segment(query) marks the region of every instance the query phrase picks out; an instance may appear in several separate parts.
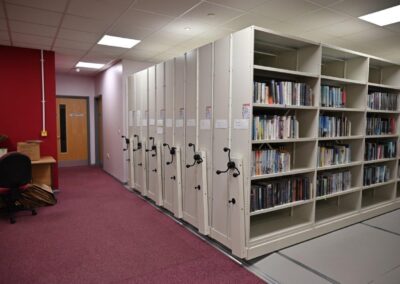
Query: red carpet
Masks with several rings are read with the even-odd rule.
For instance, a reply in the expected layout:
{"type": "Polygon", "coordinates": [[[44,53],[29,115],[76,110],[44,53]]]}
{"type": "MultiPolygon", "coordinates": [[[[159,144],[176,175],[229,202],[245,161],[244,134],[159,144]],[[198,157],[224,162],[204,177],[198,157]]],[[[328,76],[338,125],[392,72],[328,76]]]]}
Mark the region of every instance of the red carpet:
{"type": "Polygon", "coordinates": [[[99,169],[91,167],[77,167],[60,169],[60,187],[61,191],[58,195],[58,204],[52,207],[39,208],[37,216],[30,216],[30,212],[20,212],[17,216],[17,223],[12,226],[4,216],[0,220],[0,283],[162,283],[262,283],[261,280],[185,229],[135,195],[125,190],[122,185],[99,169]]]}

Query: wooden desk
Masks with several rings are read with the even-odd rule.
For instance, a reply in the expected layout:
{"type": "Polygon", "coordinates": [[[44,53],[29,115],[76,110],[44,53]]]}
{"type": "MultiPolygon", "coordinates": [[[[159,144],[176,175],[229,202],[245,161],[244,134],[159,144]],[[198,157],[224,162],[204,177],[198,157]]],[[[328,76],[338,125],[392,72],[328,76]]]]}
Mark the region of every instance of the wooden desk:
{"type": "Polygon", "coordinates": [[[32,182],[38,184],[45,184],[51,187],[53,186],[52,177],[52,168],[56,161],[53,157],[49,156],[45,156],[40,159],[41,160],[33,161],[31,162],[32,166],[32,182]]]}

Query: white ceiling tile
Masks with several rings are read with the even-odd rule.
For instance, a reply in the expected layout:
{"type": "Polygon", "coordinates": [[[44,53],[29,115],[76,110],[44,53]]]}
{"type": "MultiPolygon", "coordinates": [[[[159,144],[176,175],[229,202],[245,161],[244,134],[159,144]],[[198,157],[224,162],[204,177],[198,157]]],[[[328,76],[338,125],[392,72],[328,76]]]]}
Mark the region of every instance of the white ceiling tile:
{"type": "Polygon", "coordinates": [[[55,46],[53,49],[56,53],[57,54],[67,54],[73,56],[77,56],[79,57],[84,56],[87,51],[85,50],[80,50],[68,48],[55,46]]]}
{"type": "Polygon", "coordinates": [[[62,14],[54,12],[38,9],[27,7],[19,6],[7,4],[7,8],[8,18],[12,20],[18,20],[26,22],[52,26],[58,26],[60,22],[62,14]]]}
{"type": "Polygon", "coordinates": [[[400,34],[400,22],[397,23],[385,26],[384,28],[398,33],[400,34]]]}
{"type": "Polygon", "coordinates": [[[337,36],[342,37],[340,36],[345,36],[351,34],[358,33],[369,29],[373,27],[373,25],[363,21],[356,19],[351,19],[338,23],[337,23],[333,25],[324,26],[323,28],[319,29],[318,30],[325,33],[329,35],[337,36]]]}
{"type": "Polygon", "coordinates": [[[323,7],[328,7],[336,4],[345,0],[305,0],[314,4],[315,4],[319,5],[323,7]]]}
{"type": "Polygon", "coordinates": [[[79,41],[74,41],[58,38],[57,38],[54,45],[56,47],[60,47],[74,49],[81,50],[85,50],[85,51],[89,49],[93,46],[93,44],[85,42],[79,41]]]}
{"type": "Polygon", "coordinates": [[[70,15],[65,15],[61,28],[62,27],[63,28],[81,31],[91,32],[98,33],[103,33],[109,25],[109,20],[100,20],[87,18],[78,16],[70,15]]]}
{"type": "Polygon", "coordinates": [[[108,33],[108,34],[116,36],[125,37],[141,40],[153,32],[153,30],[148,29],[140,28],[134,25],[130,25],[129,23],[125,24],[121,24],[119,23],[111,29],[108,33]]]}
{"type": "Polygon", "coordinates": [[[144,28],[152,30],[156,30],[160,28],[173,20],[174,18],[168,16],[160,15],[143,11],[139,11],[134,9],[129,9],[123,16],[118,19],[117,25],[125,25],[133,27],[144,28]]]}
{"type": "Polygon", "coordinates": [[[84,0],[86,1],[78,0],[71,0],[67,12],[69,14],[85,17],[97,19],[109,19],[110,23],[111,23],[125,11],[126,11],[132,2],[132,0],[101,0],[103,1],[95,0],[84,0]]]}
{"type": "Polygon", "coordinates": [[[152,51],[150,51],[143,49],[136,49],[136,48],[127,52],[124,56],[124,58],[134,60],[145,60],[154,56],[155,56],[156,53],[152,51]]]}
{"type": "Polygon", "coordinates": [[[1,19],[0,17],[0,30],[7,30],[7,24],[5,19],[1,19]]]}
{"type": "Polygon", "coordinates": [[[144,41],[147,41],[156,42],[163,45],[172,46],[176,45],[191,37],[186,34],[182,35],[180,33],[176,33],[170,32],[165,29],[156,32],[147,37],[146,37],[144,41]]]}
{"type": "Polygon", "coordinates": [[[397,34],[391,31],[386,30],[380,27],[374,27],[367,30],[341,37],[342,39],[347,40],[354,42],[358,42],[360,44],[375,44],[373,43],[382,39],[382,38],[386,38],[391,37],[398,38],[397,34]]]}
{"type": "Polygon", "coordinates": [[[80,61],[89,62],[104,64],[108,64],[109,63],[116,59],[115,57],[96,56],[94,56],[89,53],[89,54],[81,58],[80,61]]]}
{"type": "Polygon", "coordinates": [[[92,48],[91,52],[101,54],[102,56],[106,56],[117,57],[128,51],[127,49],[115,47],[106,46],[98,45],[97,45],[92,48]]]}
{"type": "Polygon", "coordinates": [[[223,25],[223,27],[231,29],[235,31],[245,28],[249,26],[254,25],[264,28],[280,31],[280,27],[282,26],[282,22],[273,19],[268,17],[263,16],[259,14],[252,13],[248,13],[246,14],[241,16],[223,25]]]}
{"type": "Polygon", "coordinates": [[[44,37],[26,34],[21,33],[17,33],[13,32],[11,35],[13,43],[15,42],[26,43],[30,43],[34,45],[42,45],[47,47],[45,48],[49,48],[51,44],[53,39],[48,37],[44,37]]]}
{"type": "Polygon", "coordinates": [[[7,31],[2,31],[4,30],[0,31],[0,40],[9,40],[9,35],[7,31]]]}
{"type": "Polygon", "coordinates": [[[177,17],[194,6],[200,2],[200,0],[177,0],[173,1],[157,0],[139,0],[134,4],[133,8],[157,13],[173,17],[177,17]]]}
{"type": "Polygon", "coordinates": [[[268,2],[268,0],[245,0],[247,1],[239,0],[208,0],[208,2],[210,2],[222,5],[229,7],[246,11],[249,11],[259,6],[268,2]]]}
{"type": "Polygon", "coordinates": [[[6,0],[6,2],[19,5],[31,7],[36,8],[58,12],[63,12],[66,6],[67,2],[67,0],[42,0],[38,1],[32,0],[6,0]]]}
{"type": "Polygon", "coordinates": [[[288,23],[292,24],[293,29],[292,31],[296,33],[300,33],[321,28],[327,26],[335,25],[344,21],[350,19],[350,17],[324,8],[316,11],[311,12],[306,15],[293,18],[287,21],[288,23]]]}
{"type": "Polygon", "coordinates": [[[243,14],[243,12],[231,8],[225,7],[221,7],[221,6],[206,2],[205,1],[180,18],[183,20],[187,20],[192,22],[204,24],[209,25],[214,27],[218,25],[222,24],[239,16],[243,14]],[[210,16],[209,14],[214,14],[210,16]]]}
{"type": "Polygon", "coordinates": [[[58,28],[54,27],[43,25],[11,20],[9,21],[10,25],[11,32],[23,33],[28,34],[46,37],[54,37],[58,28]]]}
{"type": "Polygon", "coordinates": [[[164,51],[170,48],[172,46],[159,43],[152,40],[149,40],[145,39],[136,46],[133,48],[136,49],[147,50],[153,52],[159,53],[164,51]]]}
{"type": "Polygon", "coordinates": [[[399,4],[399,0],[378,0],[380,1],[374,0],[352,0],[350,1],[342,1],[331,6],[331,8],[350,15],[357,17],[373,12],[394,6],[399,4]]]}
{"type": "Polygon", "coordinates": [[[297,16],[303,15],[310,12],[322,8],[319,6],[303,0],[270,0],[269,2],[252,10],[254,12],[273,19],[283,21],[290,19],[297,16]]]}
{"type": "Polygon", "coordinates": [[[38,44],[30,42],[20,42],[16,40],[13,39],[13,46],[20,47],[28,48],[33,49],[38,49],[49,50],[50,48],[50,44],[38,44]]]}
{"type": "Polygon", "coordinates": [[[61,28],[58,34],[58,38],[63,39],[76,41],[85,42],[93,44],[97,42],[101,37],[102,35],[99,33],[93,33],[81,31],[67,29],[61,28]]]}

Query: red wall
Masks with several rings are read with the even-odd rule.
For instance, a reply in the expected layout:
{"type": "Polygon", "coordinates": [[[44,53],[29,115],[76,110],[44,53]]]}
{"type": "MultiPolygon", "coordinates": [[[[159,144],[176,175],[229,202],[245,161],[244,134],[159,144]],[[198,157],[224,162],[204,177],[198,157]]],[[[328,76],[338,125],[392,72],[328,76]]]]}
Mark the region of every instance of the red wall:
{"type": "MultiPolygon", "coordinates": [[[[4,46],[0,46],[0,134],[6,134],[9,138],[7,142],[0,146],[7,147],[10,152],[16,150],[16,143],[20,141],[41,139],[43,142],[40,147],[42,156],[49,155],[57,158],[56,121],[55,71],[55,59],[54,52],[50,51],[44,51],[45,75],[45,89],[46,129],[48,133],[48,137],[41,137],[42,122],[41,89],[41,71],[40,50],[20,48],[4,46]]],[[[58,189],[58,171],[57,165],[53,167],[53,185],[58,189]]]]}

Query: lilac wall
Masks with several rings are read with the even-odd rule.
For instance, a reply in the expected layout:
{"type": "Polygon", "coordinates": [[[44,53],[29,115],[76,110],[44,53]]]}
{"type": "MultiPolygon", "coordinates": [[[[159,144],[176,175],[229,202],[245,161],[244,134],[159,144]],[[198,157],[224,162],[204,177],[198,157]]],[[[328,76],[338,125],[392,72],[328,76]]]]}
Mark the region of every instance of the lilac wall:
{"type": "Polygon", "coordinates": [[[89,99],[90,125],[89,129],[90,151],[90,164],[95,164],[95,129],[94,125],[95,117],[94,107],[95,87],[95,78],[93,77],[78,75],[56,74],[56,96],[73,96],[88,97],[89,99]]]}

